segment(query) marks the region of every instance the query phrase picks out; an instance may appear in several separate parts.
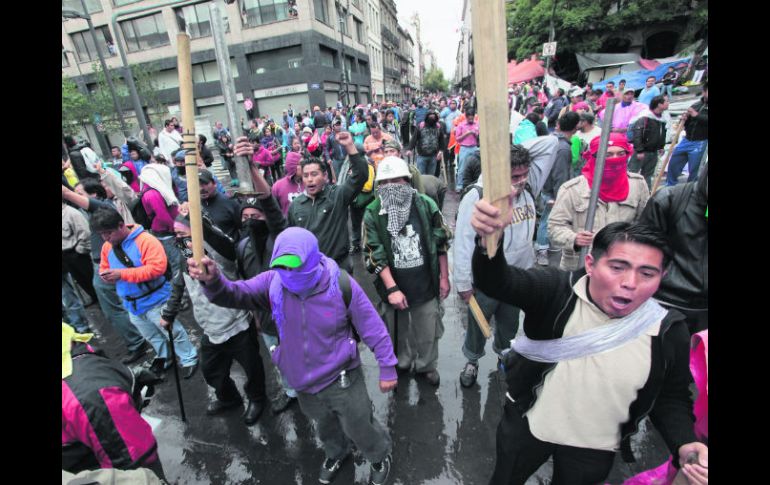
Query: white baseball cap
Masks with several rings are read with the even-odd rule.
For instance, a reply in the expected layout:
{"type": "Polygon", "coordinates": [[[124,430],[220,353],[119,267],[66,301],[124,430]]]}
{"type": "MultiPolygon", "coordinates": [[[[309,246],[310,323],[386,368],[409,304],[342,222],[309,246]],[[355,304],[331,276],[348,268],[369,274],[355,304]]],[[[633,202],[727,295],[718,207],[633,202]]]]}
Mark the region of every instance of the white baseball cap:
{"type": "Polygon", "coordinates": [[[375,182],[403,177],[411,178],[411,172],[410,172],[406,162],[402,159],[394,156],[384,157],[378,164],[375,182]]]}

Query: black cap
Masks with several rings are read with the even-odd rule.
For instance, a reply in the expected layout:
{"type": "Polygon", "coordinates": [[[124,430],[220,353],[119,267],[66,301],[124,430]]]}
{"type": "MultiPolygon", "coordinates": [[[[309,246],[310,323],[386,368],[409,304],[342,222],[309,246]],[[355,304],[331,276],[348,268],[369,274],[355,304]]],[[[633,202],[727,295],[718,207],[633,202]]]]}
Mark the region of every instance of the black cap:
{"type": "Polygon", "coordinates": [[[210,171],[206,169],[203,169],[199,171],[199,181],[204,184],[213,183],[214,179],[213,175],[210,171]]]}

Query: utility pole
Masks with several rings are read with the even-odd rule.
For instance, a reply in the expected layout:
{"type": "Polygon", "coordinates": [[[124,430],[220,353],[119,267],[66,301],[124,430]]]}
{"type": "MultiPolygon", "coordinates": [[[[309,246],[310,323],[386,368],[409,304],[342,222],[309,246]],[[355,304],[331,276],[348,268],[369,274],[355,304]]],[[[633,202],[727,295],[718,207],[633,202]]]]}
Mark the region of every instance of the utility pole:
{"type": "MultiPolygon", "coordinates": [[[[220,77],[221,88],[230,128],[233,132],[233,144],[237,137],[241,136],[242,128],[237,116],[237,101],[234,80],[231,72],[229,50],[225,38],[225,28],[221,10],[217,2],[211,2],[209,6],[216,59],[220,77]]],[[[239,193],[253,193],[254,189],[251,178],[251,172],[248,160],[245,156],[234,156],[239,184],[239,193]]]]}
{"type": "MultiPolygon", "coordinates": [[[[554,18],[557,2],[559,0],[553,0],[553,5],[552,14],[550,20],[550,24],[549,43],[553,43],[555,36],[554,22],[554,18]]],[[[550,60],[551,56],[546,56],[546,67],[545,69],[546,75],[550,75],[549,72],[550,60]]]]}
{"type": "Polygon", "coordinates": [[[345,106],[349,105],[349,95],[348,76],[346,66],[344,31],[342,27],[343,23],[347,29],[347,18],[349,14],[350,1],[347,0],[346,6],[346,10],[343,12],[339,3],[340,8],[337,9],[339,18],[341,41],[341,63],[342,73],[341,81],[343,86],[345,98],[345,106]]]}

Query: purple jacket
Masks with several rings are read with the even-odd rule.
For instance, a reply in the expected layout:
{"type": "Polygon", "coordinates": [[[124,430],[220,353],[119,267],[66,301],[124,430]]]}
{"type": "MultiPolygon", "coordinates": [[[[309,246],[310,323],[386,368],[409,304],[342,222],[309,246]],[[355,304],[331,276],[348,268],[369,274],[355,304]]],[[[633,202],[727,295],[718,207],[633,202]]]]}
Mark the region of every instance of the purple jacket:
{"type": "MultiPolygon", "coordinates": [[[[391,339],[383,322],[364,292],[354,279],[350,278],[352,294],[349,308],[345,309],[345,302],[340,294],[333,298],[328,296],[329,276],[325,273],[316,292],[304,299],[288,291],[283,290],[285,319],[280,329],[281,343],[270,356],[293,389],[314,395],[335,382],[342,370],[353,369],[360,366],[360,356],[348,320],[348,316],[364,343],[373,351],[380,367],[380,380],[397,380],[395,368],[397,360],[394,354],[391,339]]],[[[273,278],[278,278],[278,274],[273,270],[262,273],[247,281],[230,281],[220,274],[220,279],[202,286],[205,295],[216,305],[251,310],[271,310],[269,291],[273,278]]]]}

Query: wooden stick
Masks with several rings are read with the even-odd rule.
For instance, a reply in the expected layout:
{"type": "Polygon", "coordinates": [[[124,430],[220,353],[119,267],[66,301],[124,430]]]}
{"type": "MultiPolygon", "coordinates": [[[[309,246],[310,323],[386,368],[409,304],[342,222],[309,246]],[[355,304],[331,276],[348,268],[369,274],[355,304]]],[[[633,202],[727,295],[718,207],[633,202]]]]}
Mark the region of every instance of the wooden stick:
{"type": "Polygon", "coordinates": [[[490,326],[485,317],[474,295],[472,295],[469,301],[469,306],[479,328],[486,339],[489,339],[491,336],[491,330],[490,326]]]}
{"type": "Polygon", "coordinates": [[[182,123],[184,130],[182,134],[183,141],[182,146],[186,151],[185,159],[186,175],[189,198],[189,216],[192,235],[193,258],[205,272],[205,266],[201,266],[201,260],[204,254],[199,176],[197,161],[197,142],[194,127],[194,106],[190,38],[186,33],[179,33],[177,37],[180,104],[182,123]]]}
{"type": "MultiPolygon", "coordinates": [[[[507,52],[505,4],[504,0],[472,0],[472,18],[477,106],[479,121],[480,156],[484,181],[484,199],[501,210],[501,220],[507,220],[511,210],[509,200],[511,193],[510,160],[510,150],[508,126],[504,121],[509,119],[507,99],[507,52]]],[[[502,237],[502,228],[495,233],[486,237],[487,251],[490,259],[496,254],[499,239],[502,237]]]]}
{"type": "Polygon", "coordinates": [[[687,114],[680,117],[678,126],[673,138],[671,147],[666,156],[663,165],[656,178],[654,182],[653,186],[651,190],[651,195],[654,195],[661,181],[662,176],[665,171],[673,152],[678,144],[680,134],[684,126],[687,114]]]}

